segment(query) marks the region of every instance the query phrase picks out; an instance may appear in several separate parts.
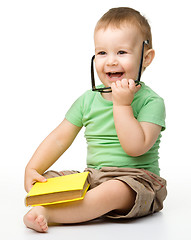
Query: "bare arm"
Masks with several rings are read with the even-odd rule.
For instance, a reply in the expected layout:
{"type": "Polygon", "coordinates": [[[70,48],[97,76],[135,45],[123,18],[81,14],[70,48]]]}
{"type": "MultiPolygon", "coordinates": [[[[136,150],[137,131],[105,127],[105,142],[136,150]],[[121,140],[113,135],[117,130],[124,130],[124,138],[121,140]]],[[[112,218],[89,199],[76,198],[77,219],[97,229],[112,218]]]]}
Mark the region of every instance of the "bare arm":
{"type": "Polygon", "coordinates": [[[131,105],[134,97],[134,93],[140,89],[140,87],[136,87],[133,80],[128,81],[124,79],[121,83],[112,84],[113,109],[114,120],[117,133],[120,142],[122,147],[127,154],[131,156],[138,156],[143,154],[149,150],[153,145],[156,141],[159,135],[161,130],[161,126],[152,123],[144,122],[139,122],[135,119],[131,105]]]}
{"type": "Polygon", "coordinates": [[[35,181],[45,181],[45,179],[40,175],[42,174],[61,156],[68,148],[70,146],[77,135],[81,128],[74,125],[65,119],[64,120],[54,131],[50,133],[40,145],[35,152],[26,167],[25,172],[25,187],[26,191],[29,191],[35,181]]]}
{"type": "Polygon", "coordinates": [[[159,135],[161,130],[161,126],[152,123],[144,122],[139,122],[134,118],[133,111],[131,107],[132,106],[118,107],[120,106],[113,108],[115,125],[118,137],[122,147],[127,154],[131,156],[138,156],[143,154],[146,152],[153,146],[157,139],[159,135]]]}

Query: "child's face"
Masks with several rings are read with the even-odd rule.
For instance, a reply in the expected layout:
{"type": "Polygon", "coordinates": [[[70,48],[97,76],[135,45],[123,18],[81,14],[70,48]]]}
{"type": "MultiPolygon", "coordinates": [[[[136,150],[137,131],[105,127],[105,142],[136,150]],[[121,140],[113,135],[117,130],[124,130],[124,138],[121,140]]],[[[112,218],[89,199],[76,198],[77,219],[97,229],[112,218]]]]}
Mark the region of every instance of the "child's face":
{"type": "Polygon", "coordinates": [[[115,81],[119,80],[125,79],[123,78],[136,80],[138,73],[139,66],[141,54],[141,51],[143,39],[140,33],[136,28],[129,25],[121,28],[116,28],[108,27],[105,31],[104,29],[100,29],[96,31],[94,36],[95,46],[95,65],[98,76],[103,84],[107,87],[110,87],[112,82],[117,82],[115,81]]]}

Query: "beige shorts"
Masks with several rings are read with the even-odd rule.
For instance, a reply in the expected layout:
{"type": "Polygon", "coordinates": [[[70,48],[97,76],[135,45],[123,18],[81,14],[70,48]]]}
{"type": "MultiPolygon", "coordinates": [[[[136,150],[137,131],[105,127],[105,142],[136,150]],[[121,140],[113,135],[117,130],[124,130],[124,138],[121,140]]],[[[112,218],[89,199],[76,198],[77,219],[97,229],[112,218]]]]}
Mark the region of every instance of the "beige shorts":
{"type": "MultiPolygon", "coordinates": [[[[160,211],[163,207],[163,202],[167,195],[166,184],[166,180],[162,178],[155,174],[143,169],[126,168],[108,167],[104,167],[99,170],[90,168],[87,168],[84,170],[89,172],[88,180],[90,184],[90,189],[91,189],[106,181],[113,179],[117,179],[124,182],[133,189],[136,193],[136,198],[135,203],[133,207],[130,212],[126,215],[119,215],[114,212],[109,212],[111,213],[106,214],[106,217],[113,218],[134,218],[144,216],[160,211]]],[[[49,171],[44,174],[45,178],[50,178],[58,176],[66,175],[76,173],[79,171],[63,171],[59,172],[53,171],[49,171]]]]}

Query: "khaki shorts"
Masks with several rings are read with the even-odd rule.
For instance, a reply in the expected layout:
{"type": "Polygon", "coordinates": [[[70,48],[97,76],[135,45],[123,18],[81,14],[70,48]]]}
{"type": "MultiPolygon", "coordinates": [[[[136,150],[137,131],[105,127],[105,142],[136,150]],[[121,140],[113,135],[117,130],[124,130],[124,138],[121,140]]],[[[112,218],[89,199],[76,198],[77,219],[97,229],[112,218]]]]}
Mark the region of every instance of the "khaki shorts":
{"type": "MultiPolygon", "coordinates": [[[[91,189],[106,181],[113,179],[117,179],[124,182],[133,189],[136,193],[136,198],[135,203],[133,207],[130,212],[126,215],[119,215],[114,212],[109,212],[111,213],[106,214],[106,217],[113,218],[134,218],[144,216],[160,211],[163,207],[163,202],[167,195],[166,184],[166,180],[162,178],[155,174],[143,169],[126,168],[108,167],[104,167],[99,170],[90,168],[87,168],[84,170],[89,172],[88,180],[90,184],[90,189],[91,189]]],[[[63,171],[59,172],[53,171],[49,171],[44,174],[45,178],[50,178],[69,174],[78,173],[78,171],[63,171]]]]}

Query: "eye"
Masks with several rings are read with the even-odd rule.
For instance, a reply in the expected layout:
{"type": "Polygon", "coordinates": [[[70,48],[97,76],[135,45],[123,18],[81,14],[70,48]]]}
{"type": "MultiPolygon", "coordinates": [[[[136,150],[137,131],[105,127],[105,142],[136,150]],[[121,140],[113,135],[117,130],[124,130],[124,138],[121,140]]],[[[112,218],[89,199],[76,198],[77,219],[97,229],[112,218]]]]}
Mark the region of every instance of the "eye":
{"type": "Polygon", "coordinates": [[[123,50],[119,50],[121,51],[118,51],[119,56],[120,55],[127,54],[127,52],[123,50]]]}
{"type": "Polygon", "coordinates": [[[107,53],[103,51],[101,51],[97,53],[99,54],[97,55],[105,55],[107,53]]]}

